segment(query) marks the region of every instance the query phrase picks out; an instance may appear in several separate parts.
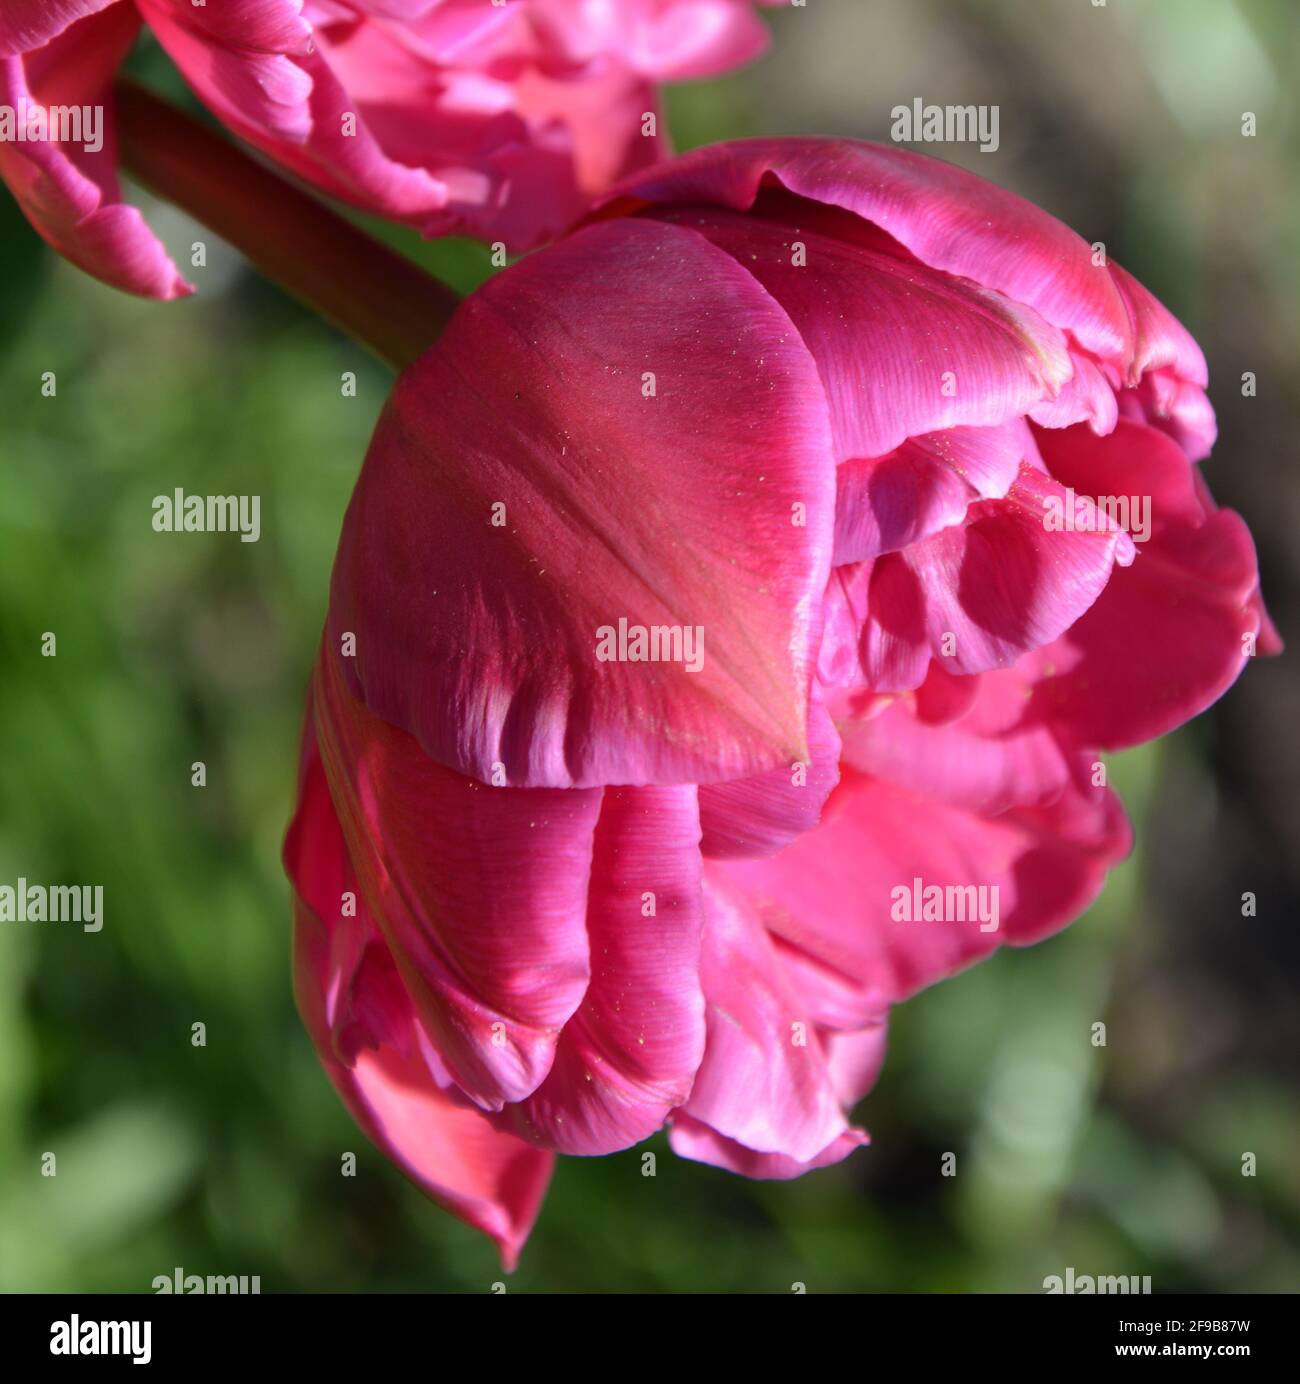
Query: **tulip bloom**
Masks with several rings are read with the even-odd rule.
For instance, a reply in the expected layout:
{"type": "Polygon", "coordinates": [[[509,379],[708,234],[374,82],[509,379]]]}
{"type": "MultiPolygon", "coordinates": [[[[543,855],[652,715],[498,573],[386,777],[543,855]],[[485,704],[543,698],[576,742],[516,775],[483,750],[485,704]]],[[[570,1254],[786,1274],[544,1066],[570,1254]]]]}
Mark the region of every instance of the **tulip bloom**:
{"type": "Polygon", "coordinates": [[[658,84],[715,75],[758,56],[768,37],[753,8],[776,0],[514,0],[246,0],[194,6],[190,0],[4,0],[0,5],[0,105],[16,112],[24,138],[0,138],[0,174],[39,233],[66,257],[105,282],[149,297],[172,298],[192,291],[140,213],[122,202],[111,122],[111,81],[144,21],[207,106],[237,134],[316,187],[363,210],[410,224],[431,235],[457,232],[506,243],[514,254],[569,226],[593,196],[669,151],[659,130],[658,84]],[[87,140],[82,131],[51,139],[46,112],[59,108],[103,114],[108,104],[109,126],[87,140]],[[45,132],[27,139],[31,109],[45,132]]]}
{"type": "Polygon", "coordinates": [[[298,1001],[326,1068],[362,1127],[429,1195],[493,1237],[512,1263],[537,1213],[553,1156],[622,1150],[666,1125],[676,1153],[755,1177],[784,1178],[839,1161],[867,1138],[848,1115],[879,1070],[889,1007],[996,948],[1036,942],[1080,914],[1130,847],[1130,830],[1098,755],[1166,733],[1220,696],[1254,652],[1274,649],[1246,525],[1214,504],[1196,466],[1215,438],[1202,355],[1190,336],[1142,286],[1041,210],[958,169],[899,149],[831,141],[758,141],[705,149],[622,186],[581,228],[496,277],[465,302],[438,343],[403,373],[380,420],[344,525],[304,740],[300,804],[285,855],[296,888],[298,1001]]]}

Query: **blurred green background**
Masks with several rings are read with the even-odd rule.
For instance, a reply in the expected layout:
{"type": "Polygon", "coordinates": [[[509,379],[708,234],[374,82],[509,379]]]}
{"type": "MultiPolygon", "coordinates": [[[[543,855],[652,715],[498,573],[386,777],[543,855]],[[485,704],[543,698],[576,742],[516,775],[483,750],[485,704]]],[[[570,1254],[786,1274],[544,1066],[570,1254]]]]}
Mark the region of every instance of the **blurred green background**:
{"type": "MultiPolygon", "coordinates": [[[[0,1290],[147,1290],[158,1273],[260,1274],[263,1290],[484,1290],[501,1275],[489,1244],[426,1202],[358,1135],[319,1068],[290,1001],[288,896],[277,855],[293,792],[297,728],[342,511],[389,381],[385,371],[213,244],[196,299],[163,307],[117,295],[57,261],[0,192],[0,877],[103,883],[107,925],[95,936],[66,927],[0,927],[0,1290]],[[175,489],[262,496],[262,541],[152,532],[151,500],[175,489]],[[358,397],[340,397],[344,370],[359,373],[358,397]],[[43,1152],[57,1152],[58,1179],[39,1175],[43,1152]],[[339,1176],[345,1150],[358,1152],[358,1177],[339,1176]],[[189,786],[194,760],[207,763],[207,788],[189,786]],[[40,396],[42,372],[57,373],[57,398],[40,396]],[[43,632],[57,634],[57,658],[40,656],[43,632]]],[[[601,1160],[564,1160],[511,1291],[943,1290],[1038,1291],[1049,1273],[1151,1274],[1156,1290],[1300,1289],[1299,777],[1297,671],[1289,658],[1255,666],[1215,711],[1157,747],[1120,758],[1113,772],[1137,823],[1140,846],[1087,918],[1035,951],[1001,955],[897,1011],[885,1075],[859,1112],[875,1143],[840,1166],[788,1184],[756,1184],[661,1153],[656,1179],[642,1178],[639,1151],[601,1160]],[[1242,891],[1258,894],[1258,917],[1241,917],[1242,891]],[[944,1152],[958,1154],[958,1176],[940,1176],[944,1152]]],[[[1271,608],[1286,633],[1296,604],[1300,216],[1294,100],[1300,48],[1293,0],[872,0],[817,0],[773,14],[774,53],[744,75],[672,92],[669,108],[681,147],[747,133],[839,133],[886,140],[894,103],[999,103],[1001,149],[930,148],[1034,199],[1110,250],[1178,312],[1206,347],[1222,440],[1205,470],[1221,501],[1244,511],[1257,535],[1271,608]],[[1258,373],[1258,398],[1239,397],[1242,371],[1258,373]],[[1258,136],[1241,137],[1241,112],[1258,113],[1258,136]]],[[[487,270],[479,250],[387,236],[465,289],[487,270]]],[[[149,203],[149,215],[179,259],[202,233],[170,208],[149,203]]],[[[157,51],[142,48],[132,67],[163,91],[181,91],[157,51]]]]}

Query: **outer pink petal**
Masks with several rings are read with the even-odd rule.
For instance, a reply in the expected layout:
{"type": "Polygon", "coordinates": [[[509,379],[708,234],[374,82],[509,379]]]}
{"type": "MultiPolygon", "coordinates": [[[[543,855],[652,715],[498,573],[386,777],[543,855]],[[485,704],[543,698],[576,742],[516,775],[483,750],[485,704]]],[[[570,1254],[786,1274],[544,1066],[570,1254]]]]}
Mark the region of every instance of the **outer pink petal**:
{"type": "Polygon", "coordinates": [[[608,57],[655,81],[679,81],[713,76],[749,62],[763,52],[769,41],[768,32],[751,9],[751,0],[619,0],[619,4],[593,4],[588,0],[536,0],[528,6],[528,20],[554,59],[577,65],[608,57]]]}
{"type": "Polygon", "coordinates": [[[534,1094],[507,1113],[521,1135],[566,1154],[603,1154],[631,1146],[660,1129],[671,1110],[687,1098],[704,1049],[704,1000],[700,985],[700,945],[703,916],[699,816],[694,787],[607,789],[596,831],[587,920],[593,975],[581,1006],[565,1026],[550,1073],[534,1094]]]}
{"type": "Polygon", "coordinates": [[[221,0],[196,6],[191,0],[133,0],[151,24],[155,18],[177,22],[213,43],[237,49],[270,53],[308,53],[312,45],[312,25],[303,15],[304,0],[221,0]]]}
{"type": "Polygon", "coordinates": [[[1148,424],[1170,435],[1192,462],[1202,460],[1210,454],[1217,437],[1217,424],[1214,411],[1202,387],[1181,379],[1170,369],[1157,369],[1147,373],[1135,388],[1121,391],[1118,401],[1122,416],[1148,424]]]}
{"type": "Polygon", "coordinates": [[[911,437],[960,425],[989,426],[1017,419],[1039,402],[1056,396],[1072,373],[1064,335],[1033,312],[971,282],[937,272],[894,248],[834,237],[815,222],[803,227],[699,207],[665,212],[663,218],[694,229],[724,249],[755,276],[786,309],[818,364],[830,405],[836,459],[884,456],[911,437]]]}
{"type": "MultiPolygon", "coordinates": [[[[53,142],[0,142],[0,174],[35,229],[50,245],[89,274],[126,291],[166,300],[193,292],[137,209],[121,204],[110,110],[106,110],[103,148],[92,154],[81,147],[53,142]]],[[[0,59],[0,104],[18,108],[24,97],[50,104],[107,105],[110,77],[135,36],[139,21],[128,4],[78,22],[31,57],[0,59]]]]}
{"type": "Polygon", "coordinates": [[[1093,531],[1056,532],[1047,530],[1048,502],[1066,503],[1060,484],[1024,465],[1005,499],[983,502],[969,509],[965,522],[903,550],[860,565],[835,569],[828,592],[826,640],[820,663],[822,678],[831,685],[858,682],[878,691],[908,691],[923,683],[933,658],[949,672],[968,674],[1005,666],[1060,635],[1099,597],[1116,562],[1132,561],[1133,547],[1127,535],[1096,513],[1093,531]]]}
{"type": "Polygon", "coordinates": [[[1172,369],[1181,379],[1204,388],[1208,382],[1208,371],[1203,353],[1191,334],[1143,285],[1119,266],[1111,264],[1109,271],[1124,300],[1133,323],[1135,341],[1134,354],[1125,383],[1133,385],[1146,373],[1159,369],[1172,369]]]}
{"type": "Polygon", "coordinates": [[[806,1003],[791,987],[773,943],[745,901],[731,890],[724,871],[743,867],[712,865],[706,892],[707,914],[701,972],[707,1007],[708,1033],[704,1057],[683,1113],[753,1151],[781,1154],[800,1164],[814,1159],[849,1130],[815,1025],[806,1003]]]}
{"type": "Polygon", "coordinates": [[[1098,439],[1082,429],[1040,433],[1040,447],[1054,475],[1083,495],[1126,497],[1150,502],[1151,535],[1128,570],[1118,571],[1094,607],[1043,653],[1044,675],[1035,692],[1035,714],[1064,727],[1078,742],[1116,749],[1157,737],[1199,713],[1232,685],[1250,656],[1250,639],[1256,638],[1259,652],[1271,652],[1259,598],[1255,549],[1245,525],[1235,513],[1217,510],[1177,445],[1158,431],[1125,419],[1110,438],[1098,439]]]}
{"type": "MultiPolygon", "coordinates": [[[[1031,700],[1037,684],[1018,666],[967,679],[975,695],[961,716],[936,724],[924,716],[922,695],[879,699],[868,715],[858,710],[840,719],[845,761],[858,769],[917,792],[984,813],[997,813],[1019,804],[1052,802],[1068,787],[1073,769],[1069,753],[1059,740],[1052,725],[1037,716],[1031,700]]],[[[932,665],[927,683],[950,677],[932,665]]]]}
{"type": "Polygon", "coordinates": [[[189,13],[204,13],[160,0],[137,0],[156,38],[207,105],[236,130],[253,132],[298,144],[305,142],[311,130],[309,104],[313,83],[294,44],[287,47],[253,45],[234,47],[188,22],[189,13]]]}
{"type": "Polygon", "coordinates": [[[883,1044],[885,1012],[878,1000],[866,993],[860,983],[782,937],[772,937],[772,943],[787,985],[799,999],[818,1029],[827,1058],[827,1072],[841,1102],[848,1105],[836,1075],[829,1037],[834,1034],[870,1031],[877,1034],[883,1044]]]}
{"type": "Polygon", "coordinates": [[[357,887],[309,728],[305,740],[299,810],[286,842],[285,862],[295,884],[295,990],[299,1009],[325,1070],[361,1128],[427,1195],[453,1214],[489,1235],[498,1245],[506,1268],[511,1269],[539,1211],[553,1163],[553,1156],[494,1129],[484,1115],[442,1090],[421,1054],[424,1044],[410,1003],[362,901],[355,916],[341,917],[343,891],[357,887]]]}
{"type": "MultiPolygon", "coordinates": [[[[371,211],[396,218],[418,220],[442,209],[448,200],[448,184],[425,166],[413,167],[389,156],[367,123],[365,112],[334,75],[325,51],[319,46],[304,52],[296,41],[275,49],[254,49],[232,46],[177,19],[172,6],[159,0],[146,0],[151,29],[205,103],[237,133],[322,189],[371,211]]],[[[401,86],[394,86],[393,100],[414,99],[416,82],[428,78],[407,55],[401,86]]]]}
{"type": "Polygon", "coordinates": [[[332,658],[322,654],[314,685],[315,727],[330,789],[368,907],[382,929],[418,1014],[460,1088],[486,1108],[498,1109],[535,1091],[551,1067],[559,1032],[581,1002],[590,976],[585,918],[593,836],[601,791],[518,790],[485,786],[432,763],[407,734],[379,720],[349,696],[332,658]]]}
{"type": "MultiPolygon", "coordinates": [[[[0,58],[18,56],[43,46],[61,34],[78,21],[108,7],[115,0],[5,0],[0,7],[0,58]]],[[[122,9],[129,9],[129,4],[124,4],[122,9]]]]}
{"type": "Polygon", "coordinates": [[[328,1075],[365,1134],[424,1192],[445,1209],[495,1240],[507,1270],[512,1269],[540,1210],[555,1157],[493,1127],[481,1111],[461,1104],[439,1089],[420,1057],[405,1057],[393,1048],[360,1051],[350,1068],[334,1055],[325,1021],[323,980],[329,943],[326,926],[299,900],[296,909],[295,942],[298,1007],[328,1075]]]}
{"type": "Polygon", "coordinates": [[[679,1114],[674,1116],[669,1135],[670,1146],[678,1156],[719,1167],[755,1180],[791,1180],[812,1171],[839,1163],[858,1148],[871,1142],[864,1130],[849,1129],[835,1138],[823,1149],[806,1160],[799,1160],[785,1154],[758,1152],[728,1138],[706,1124],[687,1115],[679,1114]]]}
{"type": "MultiPolygon", "coordinates": [[[[1171,433],[1195,460],[1207,454],[1214,440],[1213,414],[1204,393],[1206,366],[1196,342],[1163,306],[1117,265],[1095,263],[1091,247],[1045,211],[963,170],[898,147],[822,139],[739,141],[693,152],[664,169],[628,179],[604,198],[605,204],[624,211],[638,206],[704,203],[770,215],[787,193],[806,200],[805,218],[825,222],[827,207],[849,212],[880,228],[928,265],[985,286],[1031,308],[1070,336],[1074,374],[1060,393],[1028,410],[1038,423],[1058,428],[1086,418],[1096,432],[1108,432],[1115,418],[1113,389],[1142,389],[1148,414],[1171,433]]],[[[776,214],[788,222],[794,214],[788,205],[776,214]]]]}
{"type": "Polygon", "coordinates": [[[333,1054],[344,1066],[351,1066],[359,1050],[390,1045],[409,1057],[412,1050],[411,1003],[382,935],[359,896],[357,880],[330,796],[310,719],[304,730],[296,815],[285,840],[284,865],[304,906],[322,924],[327,945],[318,957],[323,995],[321,1018],[328,1031],[333,1054]]]}
{"type": "Polygon", "coordinates": [[[864,1008],[877,1012],[983,957],[1003,941],[1018,946],[1039,940],[1076,917],[1099,892],[1107,870],[1127,853],[1130,835],[1117,799],[1107,790],[1088,787],[1087,762],[1080,757],[1070,789],[1050,806],[1022,808],[987,818],[879,780],[847,772],[818,829],[770,860],[725,863],[711,866],[747,899],[770,932],[860,988],[864,1008]],[[984,930],[981,920],[935,922],[894,920],[897,888],[910,895],[917,878],[925,885],[996,888],[997,929],[984,930]]]}
{"type": "Polygon", "coordinates": [[[1116,264],[1109,270],[1127,305],[1134,326],[1135,350],[1125,383],[1136,388],[1136,395],[1150,422],[1168,432],[1195,462],[1209,455],[1217,435],[1214,413],[1205,393],[1208,373],[1203,353],[1191,334],[1144,286],[1116,264]]]}
{"type": "Polygon", "coordinates": [[[838,781],[840,739],[824,706],[815,691],[809,706],[809,757],[750,778],[702,786],[699,791],[700,820],[703,830],[703,855],[721,858],[773,855],[802,833],[816,827],[825,800],[838,781]]]}
{"type": "Polygon", "coordinates": [[[630,180],[609,194],[609,203],[626,199],[662,204],[710,203],[747,211],[770,177],[795,195],[847,210],[878,225],[926,264],[983,285],[1032,308],[1099,358],[1127,363],[1133,356],[1134,331],[1124,299],[1105,267],[1094,266],[1090,246],[1051,215],[1015,195],[955,166],[896,147],[829,139],[760,139],[723,144],[692,152],[660,170],[630,180]]]}
{"type": "Polygon", "coordinates": [[[857,1031],[831,1031],[822,1033],[822,1042],[827,1055],[828,1072],[839,1098],[846,1108],[850,1109],[868,1093],[877,1080],[886,1056],[887,1022],[883,1019],[857,1031]]]}
{"type": "Polygon", "coordinates": [[[510,784],[566,786],[604,783],[705,782],[748,776],[806,756],[807,693],[832,542],[833,480],[827,419],[814,365],[782,311],[733,260],[690,232],[646,221],[590,227],[492,279],[462,306],[436,346],[403,375],[375,435],[345,523],[332,586],[331,647],[346,630],[357,636],[347,675],[374,713],[411,731],[434,759],[486,782],[500,764],[510,784]],[[685,641],[662,662],[617,661],[617,631],[623,619],[632,627],[700,631],[693,661],[685,641]]]}

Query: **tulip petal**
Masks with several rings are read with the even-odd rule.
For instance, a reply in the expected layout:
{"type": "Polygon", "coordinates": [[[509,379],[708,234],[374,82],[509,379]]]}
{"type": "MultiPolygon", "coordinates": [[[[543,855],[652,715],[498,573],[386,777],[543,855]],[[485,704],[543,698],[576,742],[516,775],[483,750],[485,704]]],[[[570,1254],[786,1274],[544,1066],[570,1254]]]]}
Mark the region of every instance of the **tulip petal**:
{"type": "Polygon", "coordinates": [[[0,59],[19,56],[45,45],[83,18],[98,13],[112,4],[115,0],[6,0],[0,7],[0,59]]]}
{"type": "Polygon", "coordinates": [[[481,1111],[460,1103],[440,1089],[418,1056],[406,1056],[392,1047],[360,1051],[350,1067],[336,1057],[324,1011],[330,946],[327,927],[298,899],[295,918],[295,989],[299,1011],[329,1078],[363,1131],[425,1194],[456,1217],[486,1234],[497,1244],[506,1271],[512,1270],[539,1212],[555,1157],[495,1128],[481,1111]]]}
{"type": "Polygon", "coordinates": [[[818,822],[824,802],[838,780],[839,738],[828,712],[814,692],[809,709],[809,758],[753,777],[704,786],[699,789],[700,822],[703,829],[702,853],[707,857],[722,858],[772,855],[818,822]]]}
{"type": "Polygon", "coordinates": [[[723,1135],[705,1123],[682,1113],[674,1117],[669,1133],[670,1146],[678,1156],[724,1169],[755,1180],[792,1180],[812,1171],[839,1163],[855,1150],[871,1142],[864,1130],[850,1129],[837,1136],[823,1149],[806,1160],[800,1160],[783,1153],[761,1153],[723,1135]]]}
{"type": "Polygon", "coordinates": [[[484,786],[431,762],[408,735],[375,717],[348,695],[332,659],[322,655],[314,684],[314,721],[326,775],[367,905],[383,932],[421,1021],[460,1087],[487,1110],[524,1098],[539,1086],[551,1067],[559,1031],[581,1002],[590,976],[585,916],[593,837],[602,791],[516,790],[484,786]]]}
{"type": "MultiPolygon", "coordinates": [[[[0,141],[0,174],[34,228],[51,246],[84,271],[121,290],[161,299],[173,299],[193,292],[137,208],[122,205],[110,109],[105,109],[102,148],[90,152],[81,145],[47,140],[24,142],[0,141]]],[[[107,106],[109,79],[135,37],[140,21],[130,5],[122,4],[72,26],[31,57],[0,59],[0,105],[20,109],[24,101],[71,106],[107,106]]]]}
{"type": "Polygon", "coordinates": [[[617,66],[596,67],[590,74],[553,79],[529,70],[511,84],[512,104],[529,128],[528,140],[493,154],[493,165],[499,176],[508,170],[504,155],[513,155],[509,162],[510,183],[503,188],[502,207],[466,208],[459,213],[462,228],[483,236],[492,228],[492,215],[504,215],[499,229],[512,228],[509,245],[535,245],[568,229],[592,199],[618,179],[672,155],[667,132],[657,133],[665,121],[653,83],[617,66]],[[543,149],[556,149],[573,168],[565,180],[550,170],[551,185],[545,188],[529,177],[529,165],[543,149]],[[645,113],[656,113],[656,134],[645,134],[645,113]]]}
{"type": "Polygon", "coordinates": [[[652,1135],[688,1096],[704,1049],[704,1002],[699,979],[703,909],[699,817],[694,787],[607,789],[596,831],[587,919],[593,974],[582,1004],[565,1026],[550,1073],[536,1092],[509,1112],[517,1133],[564,1154],[604,1154],[631,1146],[652,1135]]]}
{"type": "Polygon", "coordinates": [[[818,366],[830,406],[836,459],[885,456],[911,437],[957,426],[990,426],[1018,419],[1042,400],[1057,397],[1072,369],[1063,334],[1032,312],[972,282],[942,274],[894,248],[838,239],[817,229],[704,208],[664,211],[661,220],[693,229],[729,253],[764,285],[791,317],[818,366]]]}
{"type": "Polygon", "coordinates": [[[623,183],[603,199],[606,205],[625,203],[709,203],[746,211],[773,180],[798,197],[840,208],[876,224],[928,266],[985,286],[1036,311],[1048,322],[1068,333],[1097,358],[1128,363],[1134,355],[1134,331],[1125,300],[1106,268],[1094,263],[1091,247],[1073,231],[1033,204],[956,166],[897,147],[855,141],[808,139],[748,139],[698,150],[623,183]]]}
{"type": "Polygon", "coordinates": [[[619,0],[619,5],[591,4],[589,0],[543,0],[528,7],[528,18],[552,61],[578,66],[605,58],[658,82],[694,80],[717,75],[754,59],[767,48],[769,32],[753,12],[750,0],[636,0],[619,0]]]}
{"type": "Polygon", "coordinates": [[[1126,383],[1133,386],[1145,374],[1154,370],[1170,368],[1181,380],[1204,388],[1208,382],[1208,370],[1203,353],[1191,334],[1142,284],[1118,265],[1112,264],[1108,269],[1124,301],[1133,324],[1135,345],[1126,383]]]}
{"type": "Polygon", "coordinates": [[[284,864],[300,900],[323,929],[325,945],[317,958],[322,996],[321,1017],[335,1058],[350,1067],[361,1049],[391,1046],[410,1056],[411,1004],[383,937],[357,896],[356,877],[329,793],[310,720],[304,731],[296,815],[285,839],[284,864]]]}
{"type": "Polygon", "coordinates": [[[436,1203],[495,1239],[507,1270],[512,1268],[540,1208],[553,1163],[553,1156],[494,1129],[485,1116],[447,1090],[427,1060],[433,1053],[380,935],[361,899],[352,914],[343,915],[345,897],[357,898],[357,883],[328,791],[310,720],[304,732],[297,813],[285,841],[285,866],[295,886],[295,993],[301,1016],[328,1076],[368,1137],[436,1203]]]}
{"type": "Polygon", "coordinates": [[[312,129],[309,103],[314,83],[299,58],[277,48],[233,47],[188,22],[188,4],[183,11],[159,0],[139,0],[154,36],[202,99],[223,121],[241,133],[255,130],[292,144],[304,144],[312,129]]]}
{"type": "Polygon", "coordinates": [[[1073,372],[1056,396],[1034,405],[1028,412],[1028,416],[1043,427],[1064,428],[1081,421],[1087,422],[1093,432],[1104,435],[1112,431],[1119,415],[1119,404],[1110,374],[1086,354],[1076,349],[1070,349],[1068,353],[1073,372]]]}
{"type": "MultiPolygon", "coordinates": [[[[488,67],[495,59],[503,59],[520,51],[520,38],[526,26],[526,6],[518,3],[485,6],[470,0],[378,0],[367,0],[367,12],[378,18],[399,21],[387,28],[393,37],[440,66],[488,67]]],[[[348,8],[343,8],[337,20],[344,25],[354,17],[348,8]]]]}
{"type": "Polygon", "coordinates": [[[835,564],[840,565],[876,557],[902,548],[960,522],[974,500],[1004,497],[1019,474],[1021,460],[1036,460],[1037,449],[1027,425],[1019,418],[1010,423],[991,427],[959,427],[911,438],[888,456],[850,459],[837,468],[835,564]]]}
{"type": "MultiPolygon", "coordinates": [[[[700,971],[707,1007],[707,1037],[704,1057],[683,1113],[752,1151],[780,1154],[802,1164],[814,1159],[847,1132],[848,1127],[814,1022],[804,1001],[791,988],[771,939],[745,901],[730,888],[729,873],[737,865],[711,865],[706,880],[706,921],[700,971]]],[[[789,850],[774,857],[783,861],[789,850]]]]}
{"type": "Polygon", "coordinates": [[[1072,769],[1070,757],[1051,724],[1035,715],[1031,700],[1037,685],[1019,666],[966,679],[952,679],[933,666],[926,686],[939,677],[973,684],[971,701],[960,716],[940,723],[924,718],[919,697],[885,698],[877,714],[853,715],[840,720],[846,764],[914,791],[985,814],[996,814],[1018,804],[1051,803],[1069,786],[1072,769]]]}
{"type": "Polygon", "coordinates": [[[1202,387],[1181,379],[1169,369],[1156,369],[1145,374],[1137,387],[1119,392],[1118,404],[1123,416],[1145,423],[1168,434],[1194,463],[1209,456],[1217,437],[1217,423],[1214,411],[1202,387]]]}
{"type": "Polygon", "coordinates": [[[194,4],[192,0],[133,0],[151,26],[178,24],[212,43],[249,52],[307,54],[312,46],[312,24],[302,16],[304,0],[221,0],[217,3],[194,4]]]}
{"type": "MultiPolygon", "coordinates": [[[[321,45],[304,49],[295,41],[257,49],[222,42],[220,33],[206,32],[178,19],[171,6],[150,0],[149,23],[160,43],[207,106],[235,132],[296,173],[338,197],[380,215],[417,220],[441,210],[448,201],[448,185],[426,167],[411,167],[390,156],[370,128],[360,102],[339,82],[321,45]]],[[[418,73],[424,92],[429,75],[407,54],[404,81],[413,82],[418,73]]],[[[382,42],[373,25],[352,26],[356,34],[382,42]]],[[[384,63],[378,71],[389,75],[391,66],[384,63]]],[[[385,51],[401,53],[391,42],[385,51]]]]}
{"type": "Polygon", "coordinates": [[[826,1053],[829,1076],[840,1100],[850,1111],[874,1086],[884,1062],[886,1053],[887,1023],[882,1019],[866,1027],[852,1032],[822,1032],[822,1042],[826,1053]]]}
{"type": "Polygon", "coordinates": [[[1010,665],[1028,651],[1049,643],[1075,622],[1103,591],[1116,563],[1132,562],[1132,540],[1082,498],[1084,521],[1079,527],[1059,532],[1048,529],[1049,518],[1059,513],[1062,525],[1077,507],[1059,483],[1024,465],[1005,499],[981,502],[969,509],[965,522],[902,550],[867,563],[836,568],[828,588],[825,641],[820,666],[822,679],[831,686],[860,682],[877,691],[908,691],[924,682],[933,658],[949,673],[972,674],[1010,665]]]}
{"type": "Polygon", "coordinates": [[[709,867],[754,908],[768,931],[859,987],[865,1010],[878,1012],[985,956],[999,944],[1024,945],[1040,940],[1076,917],[1099,892],[1107,869],[1124,857],[1131,839],[1118,800],[1109,790],[1090,787],[1088,757],[1078,757],[1069,789],[1049,806],[1021,807],[989,818],[846,768],[819,827],[770,860],[722,862],[709,867]],[[914,886],[953,889],[953,916],[944,921],[913,918],[914,886]]]}
{"type": "Polygon", "coordinates": [[[786,983],[797,996],[822,1036],[822,1042],[828,1058],[827,1073],[842,1103],[846,1105],[831,1061],[830,1038],[833,1034],[869,1030],[878,1031],[883,1043],[885,1013],[877,1002],[865,994],[860,984],[782,937],[773,936],[771,941],[786,983]]]}
{"type": "Polygon", "coordinates": [[[709,782],[752,775],[806,756],[807,697],[832,542],[834,487],[826,412],[814,365],[780,307],[731,259],[691,232],[645,221],[593,226],[497,275],[463,305],[435,347],[403,375],[377,430],[346,519],[332,585],[330,644],[355,634],[348,680],[377,715],[412,732],[433,759],[485,782],[500,765],[509,784],[535,786],[709,782]]]}
{"type": "Polygon", "coordinates": [[[1132,387],[1149,422],[1169,433],[1195,462],[1209,456],[1217,435],[1214,412],[1205,393],[1209,375],[1202,350],[1184,326],[1143,285],[1117,265],[1110,265],[1110,273],[1126,303],[1134,326],[1135,348],[1126,383],[1132,387]]]}
{"type": "Polygon", "coordinates": [[[1232,685],[1250,657],[1253,638],[1259,652],[1268,652],[1253,541],[1243,521],[1232,511],[1217,510],[1180,448],[1160,431],[1123,419],[1112,436],[1101,440],[1082,429],[1039,433],[1040,449],[1054,476],[1083,495],[1123,498],[1149,507],[1151,531],[1131,568],[1116,573],[1094,607],[1042,653],[1045,674],[1035,689],[1035,710],[1042,719],[1064,725],[1077,742],[1115,749],[1153,739],[1201,712],[1232,685]]]}

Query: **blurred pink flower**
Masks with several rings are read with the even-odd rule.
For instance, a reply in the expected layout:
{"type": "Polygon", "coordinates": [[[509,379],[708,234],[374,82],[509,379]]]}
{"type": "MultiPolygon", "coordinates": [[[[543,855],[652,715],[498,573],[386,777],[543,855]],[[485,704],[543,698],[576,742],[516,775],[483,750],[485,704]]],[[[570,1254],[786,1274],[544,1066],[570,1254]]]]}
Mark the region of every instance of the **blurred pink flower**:
{"type": "Polygon", "coordinates": [[[554,1153],[605,1154],[667,1127],[677,1153],[756,1177],[786,1178],[840,1160],[866,1139],[848,1113],[876,1078],[889,1007],[995,948],[1037,942],[1086,909],[1131,838],[1098,754],[1159,736],[1208,706],[1275,637],[1261,606],[1253,544],[1239,517],[1215,507],[1195,465],[1215,438],[1203,357],[1188,333],[1139,284],[1043,211],[958,169],[898,149],[816,140],[742,143],[701,151],[622,186],[585,226],[490,281],[462,306],[438,344],[402,375],[376,431],[344,527],[305,735],[300,806],[285,853],[296,888],[299,1004],[330,1074],[370,1136],[434,1198],[494,1237],[512,1263],[536,1215],[554,1153]],[[942,897],[997,900],[989,913],[917,917],[911,901],[937,886],[942,897]],[[660,630],[659,661],[634,661],[634,631],[660,630]]]}
{"type": "Polygon", "coordinates": [[[379,0],[241,0],[197,6],[184,0],[0,0],[0,103],[21,112],[58,106],[106,108],[102,148],[85,139],[0,140],[0,173],[41,235],[71,261],[117,287],[165,299],[191,290],[137,210],[122,203],[112,131],[110,82],[144,21],[207,106],[236,133],[314,186],[363,210],[411,224],[431,235],[456,232],[505,243],[513,255],[567,228],[596,193],[669,152],[660,123],[658,84],[715,75],[757,57],[768,38],[754,8],[777,0],[379,0]]]}

